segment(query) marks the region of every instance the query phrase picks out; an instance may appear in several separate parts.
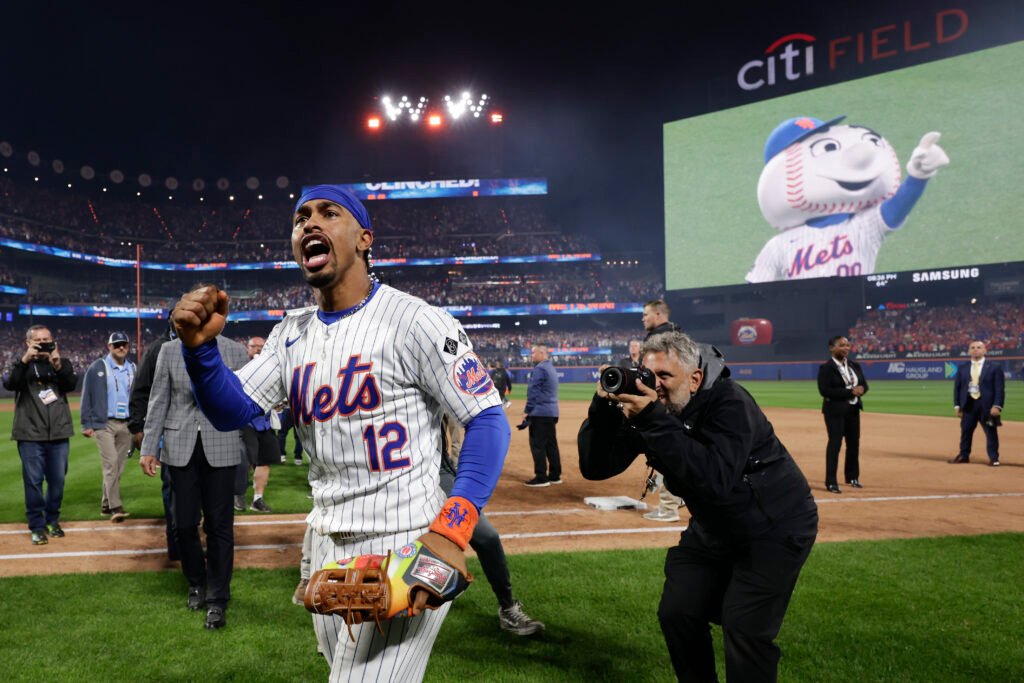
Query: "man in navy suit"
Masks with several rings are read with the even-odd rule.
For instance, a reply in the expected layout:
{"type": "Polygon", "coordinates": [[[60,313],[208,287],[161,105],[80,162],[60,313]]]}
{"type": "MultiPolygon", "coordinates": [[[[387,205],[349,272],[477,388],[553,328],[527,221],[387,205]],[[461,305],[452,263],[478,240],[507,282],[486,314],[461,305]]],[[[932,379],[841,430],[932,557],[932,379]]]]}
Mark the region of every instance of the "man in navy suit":
{"type": "Polygon", "coordinates": [[[959,454],[949,463],[968,463],[975,429],[980,421],[986,437],[986,448],[991,466],[999,466],[999,444],[997,428],[1005,399],[1004,372],[993,363],[987,363],[985,359],[986,347],[982,341],[971,341],[968,351],[971,361],[960,364],[955,378],[954,399],[956,414],[961,420],[961,437],[959,454]]]}
{"type": "Polygon", "coordinates": [[[845,482],[855,488],[862,488],[859,479],[859,457],[860,413],[863,408],[862,396],[868,391],[868,384],[859,364],[847,358],[852,345],[846,337],[839,335],[827,340],[831,359],[820,366],[818,376],[818,389],[823,398],[822,410],[826,427],[828,439],[826,450],[826,489],[832,493],[841,494],[837,479],[838,457],[844,438],[846,442],[846,455],[844,463],[845,482]]]}

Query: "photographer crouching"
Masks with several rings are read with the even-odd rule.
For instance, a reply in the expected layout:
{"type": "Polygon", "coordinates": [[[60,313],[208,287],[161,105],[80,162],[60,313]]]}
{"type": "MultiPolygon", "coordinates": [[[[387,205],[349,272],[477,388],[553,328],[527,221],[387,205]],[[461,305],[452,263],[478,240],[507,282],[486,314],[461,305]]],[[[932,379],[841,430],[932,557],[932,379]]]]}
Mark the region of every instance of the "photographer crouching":
{"type": "Polygon", "coordinates": [[[643,344],[641,378],[621,388],[605,372],[578,436],[581,473],[589,480],[607,479],[625,471],[640,453],[646,454],[648,464],[663,475],[669,491],[684,498],[692,516],[679,544],[668,551],[658,617],[679,681],[718,681],[709,623],[722,624],[728,681],[776,681],[780,650],[775,644],[795,583],[817,535],[818,513],[806,479],[751,396],[731,379],[720,354],[710,345],[699,345],[683,332],[670,332],[652,336],[643,344]],[[610,393],[600,387],[601,383],[619,393],[610,393]]]}

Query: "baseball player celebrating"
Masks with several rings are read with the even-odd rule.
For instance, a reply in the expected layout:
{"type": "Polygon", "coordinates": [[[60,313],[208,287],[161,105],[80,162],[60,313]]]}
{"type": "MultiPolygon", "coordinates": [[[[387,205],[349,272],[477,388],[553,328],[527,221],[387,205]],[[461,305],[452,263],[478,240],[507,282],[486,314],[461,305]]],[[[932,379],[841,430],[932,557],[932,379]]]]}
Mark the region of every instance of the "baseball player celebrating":
{"type": "Polygon", "coordinates": [[[764,246],[746,277],[749,283],[834,276],[854,276],[874,273],[878,251],[885,238],[902,225],[938,169],[949,164],[949,158],[938,143],[939,132],[925,133],[907,164],[908,178],[901,184],[900,162],[887,139],[869,128],[856,125],[838,125],[845,115],[826,121],[807,116],[784,120],[770,135],[764,147],[765,166],[759,180],[757,192],[760,208],[767,222],[782,231],[764,246]]]}
{"type": "MultiPolygon", "coordinates": [[[[313,567],[319,567],[369,553],[412,552],[417,542],[462,574],[467,574],[463,551],[500,474],[511,435],[499,395],[460,324],[448,314],[415,297],[378,283],[369,273],[369,251],[375,237],[365,207],[351,194],[337,186],[322,185],[306,190],[296,204],[291,241],[293,254],[307,283],[314,288],[318,305],[290,311],[269,335],[263,352],[234,374],[222,364],[212,341],[226,323],[228,296],[213,286],[184,295],[171,315],[182,341],[186,364],[200,406],[218,429],[234,429],[287,398],[299,436],[311,457],[309,478],[315,503],[307,521],[313,533],[313,567]],[[454,414],[466,427],[458,476],[447,500],[439,487],[442,409],[454,414]]],[[[320,648],[331,666],[330,680],[422,680],[429,654],[450,603],[413,591],[408,617],[355,626],[350,637],[349,624],[337,616],[314,614],[313,623],[320,648]]]]}

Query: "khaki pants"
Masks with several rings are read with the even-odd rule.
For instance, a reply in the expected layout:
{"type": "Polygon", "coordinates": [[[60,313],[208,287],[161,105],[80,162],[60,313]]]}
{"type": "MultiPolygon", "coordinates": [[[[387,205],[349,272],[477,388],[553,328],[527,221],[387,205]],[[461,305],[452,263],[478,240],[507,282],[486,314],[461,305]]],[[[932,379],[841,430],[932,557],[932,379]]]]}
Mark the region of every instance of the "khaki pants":
{"type": "Polygon", "coordinates": [[[102,496],[102,507],[111,510],[122,507],[120,492],[120,481],[132,444],[131,434],[128,429],[127,420],[119,420],[111,418],[103,429],[95,431],[94,436],[99,448],[102,464],[103,491],[102,496]]]}
{"type": "Polygon", "coordinates": [[[670,513],[677,514],[680,507],[684,504],[683,499],[670,493],[665,485],[663,476],[659,474],[657,477],[658,486],[657,490],[659,501],[658,509],[664,513],[670,513]]]}

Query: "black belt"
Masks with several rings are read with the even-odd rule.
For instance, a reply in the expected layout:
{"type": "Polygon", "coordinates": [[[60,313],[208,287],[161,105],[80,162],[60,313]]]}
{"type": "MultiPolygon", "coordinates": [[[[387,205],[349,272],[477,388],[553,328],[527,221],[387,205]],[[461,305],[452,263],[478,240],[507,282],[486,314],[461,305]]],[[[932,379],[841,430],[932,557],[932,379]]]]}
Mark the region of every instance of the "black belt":
{"type": "Polygon", "coordinates": [[[108,421],[127,422],[129,418],[124,418],[108,417],[107,419],[108,421]]]}

